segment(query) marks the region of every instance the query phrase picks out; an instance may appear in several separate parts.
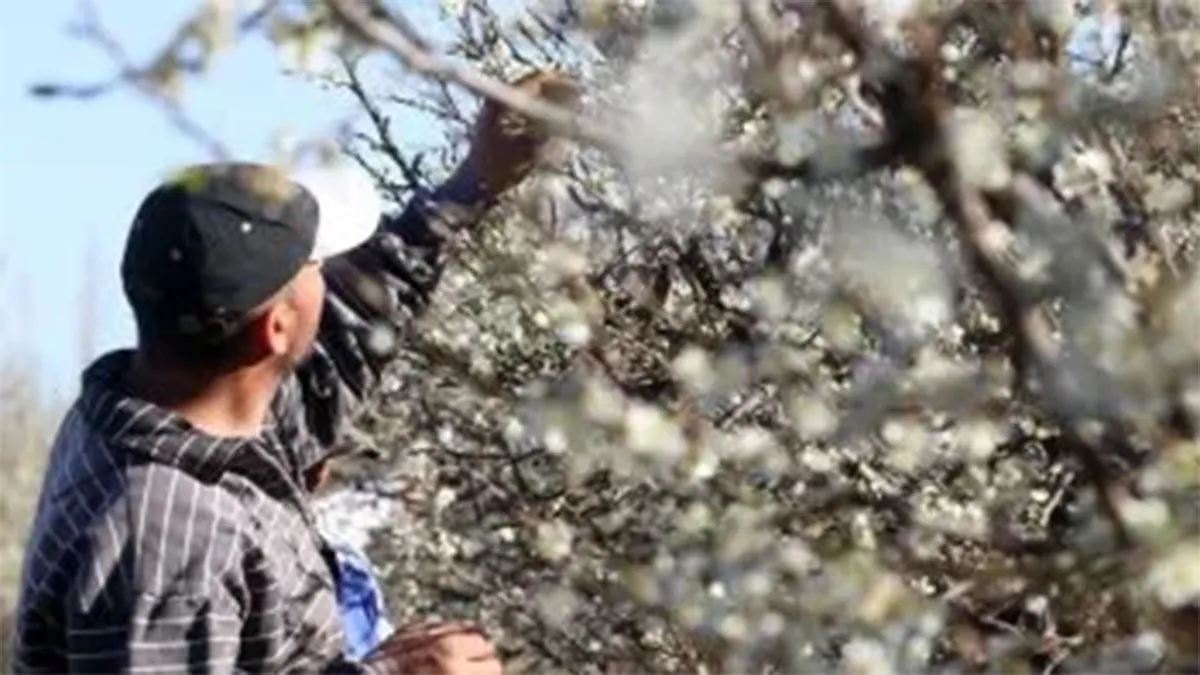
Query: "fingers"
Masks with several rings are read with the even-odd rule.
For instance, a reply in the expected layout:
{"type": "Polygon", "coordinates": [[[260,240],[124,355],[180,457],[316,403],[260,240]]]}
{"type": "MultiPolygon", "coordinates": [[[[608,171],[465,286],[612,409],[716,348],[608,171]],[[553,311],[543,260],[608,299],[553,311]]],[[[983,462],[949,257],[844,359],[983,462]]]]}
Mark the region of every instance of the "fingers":
{"type": "Polygon", "coordinates": [[[498,659],[493,658],[485,660],[447,662],[444,667],[446,672],[452,673],[455,675],[503,675],[503,669],[498,659]]]}
{"type": "Polygon", "coordinates": [[[481,629],[473,623],[466,621],[452,621],[448,622],[431,622],[412,624],[401,627],[394,634],[399,637],[413,635],[428,635],[432,636],[463,632],[473,632],[480,633],[481,629]]]}
{"type": "Polygon", "coordinates": [[[574,105],[580,97],[580,90],[574,79],[566,72],[555,70],[548,70],[544,71],[537,71],[530,81],[529,91],[539,97],[561,105],[574,105]]]}
{"type": "Polygon", "coordinates": [[[482,675],[492,675],[502,672],[494,647],[478,627],[465,621],[441,624],[423,624],[402,628],[390,637],[381,649],[398,656],[411,665],[433,666],[437,672],[467,673],[482,675]]]}
{"type": "MultiPolygon", "coordinates": [[[[474,166],[485,189],[494,194],[501,194],[524,179],[537,164],[553,154],[555,135],[551,126],[535,117],[526,116],[492,99],[487,99],[473,129],[472,148],[468,161],[474,166]]],[[[581,93],[573,78],[566,72],[556,69],[534,70],[514,81],[511,86],[527,95],[572,111],[577,111],[581,93]]]]}
{"type": "Polygon", "coordinates": [[[541,99],[572,112],[578,112],[580,102],[582,97],[580,89],[573,81],[566,81],[554,80],[543,83],[539,90],[538,95],[541,99]]]}
{"type": "Polygon", "coordinates": [[[468,622],[458,622],[418,624],[401,628],[387,642],[403,649],[417,649],[438,644],[442,642],[468,636],[474,636],[484,641],[482,631],[476,626],[468,622]]]}
{"type": "Polygon", "coordinates": [[[495,649],[478,630],[455,628],[401,636],[394,646],[406,652],[433,651],[440,657],[455,661],[471,662],[495,659],[495,649]]]}
{"type": "Polygon", "coordinates": [[[556,68],[546,68],[534,70],[516,79],[512,84],[515,88],[529,91],[532,90],[537,90],[549,83],[566,82],[572,82],[573,78],[567,71],[556,68]]]}
{"type": "MultiPolygon", "coordinates": [[[[512,85],[516,89],[531,96],[562,106],[572,108],[577,105],[581,96],[580,90],[573,77],[567,72],[555,69],[536,70],[517,79],[512,85]]],[[[490,100],[485,103],[485,113],[490,109],[493,115],[504,106],[494,101],[490,100]]]]}
{"type": "Polygon", "coordinates": [[[502,668],[493,648],[478,636],[455,636],[440,644],[437,658],[444,672],[460,675],[501,675],[502,668]]]}
{"type": "MultiPolygon", "coordinates": [[[[517,88],[533,97],[573,112],[577,112],[582,93],[568,73],[556,70],[540,70],[526,76],[517,81],[517,88]]],[[[551,138],[551,130],[539,120],[527,118],[519,113],[505,109],[501,106],[493,106],[490,117],[494,119],[499,116],[500,133],[511,138],[520,138],[526,143],[536,147],[551,138]]]]}

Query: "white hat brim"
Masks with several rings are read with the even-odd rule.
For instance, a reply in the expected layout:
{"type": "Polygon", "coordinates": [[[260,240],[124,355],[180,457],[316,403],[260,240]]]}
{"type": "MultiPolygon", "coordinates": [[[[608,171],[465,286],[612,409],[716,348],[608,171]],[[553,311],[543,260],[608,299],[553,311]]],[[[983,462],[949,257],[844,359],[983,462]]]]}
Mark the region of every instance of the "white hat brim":
{"type": "Polygon", "coordinates": [[[351,160],[340,160],[317,167],[297,169],[291,173],[292,179],[306,189],[315,200],[318,207],[318,224],[311,259],[321,260],[343,253],[357,247],[369,239],[379,226],[383,205],[382,200],[370,175],[351,160]]]}

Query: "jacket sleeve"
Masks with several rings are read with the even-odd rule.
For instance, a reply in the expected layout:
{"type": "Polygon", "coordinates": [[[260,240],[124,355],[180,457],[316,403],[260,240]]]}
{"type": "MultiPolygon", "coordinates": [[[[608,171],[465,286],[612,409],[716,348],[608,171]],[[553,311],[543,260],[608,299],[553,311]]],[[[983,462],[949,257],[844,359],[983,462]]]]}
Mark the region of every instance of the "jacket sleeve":
{"type": "Polygon", "coordinates": [[[276,419],[285,422],[279,430],[286,443],[301,455],[295,459],[302,470],[336,449],[347,425],[377,390],[382,374],[397,353],[404,336],[429,303],[444,268],[444,233],[471,226],[491,204],[469,169],[463,168],[437,190],[416,194],[400,215],[384,217],[377,232],[363,245],[325,262],[326,297],[318,337],[312,354],[285,386],[276,403],[276,419]]]}

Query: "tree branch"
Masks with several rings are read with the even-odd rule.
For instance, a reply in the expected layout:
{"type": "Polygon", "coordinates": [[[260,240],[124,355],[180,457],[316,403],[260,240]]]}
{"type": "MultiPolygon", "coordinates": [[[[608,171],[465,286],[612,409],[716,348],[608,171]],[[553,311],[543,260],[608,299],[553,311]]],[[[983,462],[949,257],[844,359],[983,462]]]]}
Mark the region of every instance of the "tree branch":
{"type": "Polygon", "coordinates": [[[404,176],[408,189],[415,190],[423,186],[426,180],[414,163],[406,159],[404,154],[396,144],[391,133],[391,119],[387,117],[371,99],[367,93],[359,77],[356,64],[344,59],[343,63],[347,76],[347,85],[351,92],[367,114],[378,137],[377,142],[378,148],[391,160],[404,176]]]}
{"type": "MultiPolygon", "coordinates": [[[[902,59],[893,56],[878,90],[888,129],[894,139],[911,139],[900,147],[906,161],[922,172],[962,234],[970,260],[996,294],[1006,324],[1016,335],[1012,357],[1022,385],[1027,385],[1031,374],[1037,374],[1045,387],[1054,388],[1063,381],[1059,350],[1050,324],[1039,303],[1030,300],[1019,275],[1010,264],[1007,249],[1009,229],[993,215],[984,192],[962,181],[952,158],[947,155],[947,113],[952,109],[941,81],[940,31],[930,25],[914,26],[915,56],[902,59]]],[[[1120,515],[1116,492],[1103,467],[1099,448],[1082,437],[1074,427],[1079,420],[1067,419],[1051,404],[1052,415],[1100,496],[1101,510],[1112,525],[1120,546],[1130,547],[1133,541],[1120,515]]],[[[822,0],[834,30],[860,59],[871,53],[884,54],[874,36],[852,18],[840,0],[822,0]]],[[[1020,190],[1013,189],[1005,201],[1020,203],[1020,190]]]]}
{"type": "Polygon", "coordinates": [[[557,133],[605,150],[613,150],[620,145],[613,134],[558,106],[539,100],[467,66],[458,64],[423,47],[429,43],[412,30],[411,24],[404,18],[388,12],[366,0],[327,0],[328,6],[348,30],[368,42],[382,47],[405,66],[423,76],[436,80],[454,82],[475,94],[498,102],[517,112],[547,124],[557,133]]]}
{"type": "MultiPolygon", "coordinates": [[[[87,0],[82,4],[83,19],[78,31],[81,37],[98,45],[118,67],[120,74],[111,81],[89,85],[34,84],[30,93],[40,97],[55,97],[92,98],[109,92],[116,86],[123,83],[131,85],[140,93],[158,105],[172,125],[181,133],[204,147],[207,153],[220,160],[228,159],[230,154],[220,141],[210,134],[186,113],[178,101],[160,86],[154,86],[153,78],[174,75],[162,71],[167,68],[175,68],[177,72],[185,72],[186,64],[179,62],[166,63],[162,56],[149,68],[137,68],[122,46],[103,24],[94,2],[87,0]]],[[[163,55],[169,58],[182,40],[178,34],[163,55]]],[[[266,15],[260,12],[254,15],[259,20],[266,15]]],[[[274,4],[267,3],[267,11],[274,4]]]]}
{"type": "MultiPolygon", "coordinates": [[[[331,9],[347,29],[360,38],[385,50],[403,65],[421,75],[441,83],[455,83],[475,94],[498,102],[517,112],[546,124],[557,133],[607,152],[619,155],[623,144],[616,133],[559,106],[540,100],[468,66],[455,63],[446,57],[432,53],[425,47],[429,42],[416,33],[410,22],[394,13],[389,13],[368,0],[326,0],[331,9]]],[[[789,164],[755,154],[739,154],[739,163],[749,176],[756,179],[773,178],[808,180],[831,178],[841,174],[824,171],[818,157],[796,164],[789,164]]],[[[857,170],[877,169],[890,164],[897,158],[896,149],[889,144],[868,145],[851,153],[853,167],[857,170]]]]}

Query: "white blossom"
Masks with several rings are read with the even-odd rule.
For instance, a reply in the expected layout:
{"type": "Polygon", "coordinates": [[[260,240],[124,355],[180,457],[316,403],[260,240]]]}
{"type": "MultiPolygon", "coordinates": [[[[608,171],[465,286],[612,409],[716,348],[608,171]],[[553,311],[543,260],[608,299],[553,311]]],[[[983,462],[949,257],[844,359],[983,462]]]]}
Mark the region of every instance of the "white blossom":
{"type": "Polygon", "coordinates": [[[1146,580],[1150,591],[1163,606],[1169,609],[1176,609],[1188,604],[1200,601],[1200,565],[1196,564],[1200,557],[1200,542],[1192,540],[1182,542],[1155,563],[1151,569],[1146,580]]]}
{"type": "Polygon", "coordinates": [[[536,544],[539,555],[552,562],[561,561],[571,554],[573,534],[572,529],[568,524],[560,520],[538,523],[536,534],[536,544]]]}
{"type": "Polygon", "coordinates": [[[854,675],[889,675],[895,671],[883,645],[876,641],[856,638],[843,647],[841,664],[843,672],[854,675]]]}
{"type": "Polygon", "coordinates": [[[698,392],[704,392],[713,388],[717,382],[717,374],[714,369],[708,354],[704,350],[694,347],[687,347],[681,351],[672,363],[672,369],[675,377],[692,390],[698,392]]]}
{"type": "Polygon", "coordinates": [[[638,403],[633,403],[628,408],[625,418],[625,439],[630,450],[636,453],[669,461],[681,458],[688,446],[679,426],[671,420],[656,406],[638,403]]]}
{"type": "Polygon", "coordinates": [[[1006,158],[1006,145],[1003,132],[993,117],[982,111],[962,108],[955,111],[950,133],[951,153],[960,174],[965,183],[987,190],[998,190],[1007,186],[1012,179],[1010,165],[1006,158]]]}

